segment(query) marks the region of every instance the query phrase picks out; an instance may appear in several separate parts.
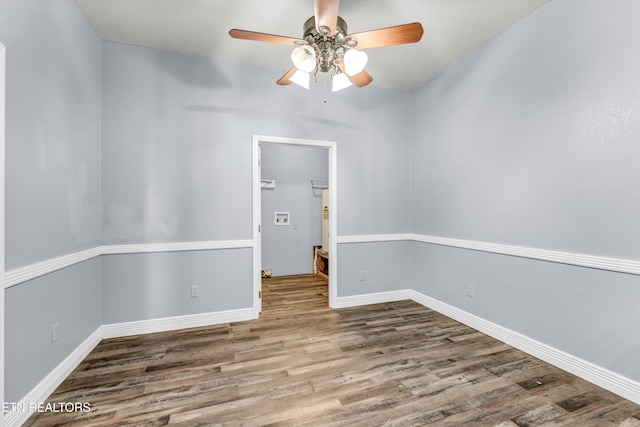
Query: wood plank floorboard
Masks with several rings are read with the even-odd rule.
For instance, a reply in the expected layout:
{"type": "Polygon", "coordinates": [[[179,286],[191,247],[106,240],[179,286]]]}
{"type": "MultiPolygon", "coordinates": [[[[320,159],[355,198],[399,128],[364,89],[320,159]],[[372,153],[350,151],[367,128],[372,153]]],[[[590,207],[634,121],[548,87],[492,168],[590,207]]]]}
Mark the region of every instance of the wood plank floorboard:
{"type": "Polygon", "coordinates": [[[607,426],[640,427],[640,406],[635,404],[491,338],[412,301],[404,301],[333,310],[327,306],[327,280],[314,275],[301,275],[263,279],[263,312],[257,320],[175,331],[103,340],[53,393],[48,402],[89,402],[91,412],[39,413],[30,416],[24,426],[327,426],[498,426],[502,427],[557,426],[607,426]]]}

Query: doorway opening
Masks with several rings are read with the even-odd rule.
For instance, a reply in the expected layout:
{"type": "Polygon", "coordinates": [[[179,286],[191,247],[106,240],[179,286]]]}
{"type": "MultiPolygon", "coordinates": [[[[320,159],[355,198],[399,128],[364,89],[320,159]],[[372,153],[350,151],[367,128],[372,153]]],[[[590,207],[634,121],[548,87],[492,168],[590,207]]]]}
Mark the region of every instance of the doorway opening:
{"type": "MultiPolygon", "coordinates": [[[[254,316],[258,317],[262,309],[262,286],[263,254],[262,245],[263,229],[262,204],[262,179],[267,177],[262,177],[262,159],[261,155],[262,147],[309,147],[327,150],[326,165],[328,178],[325,183],[312,188],[313,184],[309,178],[309,191],[315,191],[322,186],[328,188],[328,208],[326,214],[328,218],[328,251],[330,258],[328,269],[328,303],[330,307],[334,307],[337,299],[337,246],[336,238],[337,234],[337,151],[336,143],[332,141],[327,141],[261,136],[255,135],[253,139],[253,269],[253,302],[254,316]]],[[[291,212],[283,211],[273,212],[272,224],[280,223],[288,227],[294,227],[296,223],[296,218],[291,212]]],[[[308,254],[309,266],[313,262],[314,246],[307,248],[294,248],[308,254]]]]}
{"type": "MultiPolygon", "coordinates": [[[[4,45],[0,42],[0,312],[3,313],[0,317],[0,401],[4,403],[4,323],[5,301],[5,291],[4,284],[5,266],[4,262],[5,258],[5,225],[4,221],[5,203],[5,197],[4,193],[5,183],[5,144],[4,140],[5,130],[5,112],[4,108],[5,104],[5,62],[6,58],[4,45]]],[[[0,425],[2,425],[2,420],[0,420],[0,425]]]]}

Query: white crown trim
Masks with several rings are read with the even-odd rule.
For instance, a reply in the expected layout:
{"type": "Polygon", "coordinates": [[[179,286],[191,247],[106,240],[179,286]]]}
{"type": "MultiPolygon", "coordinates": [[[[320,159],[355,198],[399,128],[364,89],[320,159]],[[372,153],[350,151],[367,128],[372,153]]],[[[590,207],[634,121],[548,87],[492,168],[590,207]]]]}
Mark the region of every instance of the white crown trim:
{"type": "Polygon", "coordinates": [[[403,234],[386,234],[364,235],[353,235],[337,236],[337,244],[364,243],[379,242],[402,241],[412,240],[412,235],[407,233],[403,234]]]}
{"type": "MultiPolygon", "coordinates": [[[[347,235],[337,237],[337,244],[348,244],[403,241],[410,241],[454,247],[565,264],[629,274],[640,275],[640,261],[548,250],[441,237],[408,233],[406,234],[347,235]]],[[[181,251],[253,248],[253,240],[249,239],[239,240],[162,243],[110,245],[103,245],[7,271],[4,277],[5,281],[4,286],[8,288],[27,281],[73,265],[100,255],[112,255],[138,253],[152,253],[181,251]]]]}
{"type": "Polygon", "coordinates": [[[630,274],[640,275],[640,261],[575,253],[548,250],[476,241],[448,238],[410,233],[405,234],[358,235],[340,236],[336,239],[339,244],[348,244],[399,241],[408,241],[440,245],[486,252],[564,264],[630,274]]]}
{"type": "Polygon", "coordinates": [[[412,234],[412,240],[418,242],[449,246],[513,256],[572,265],[629,274],[640,275],[640,261],[636,260],[623,259],[582,254],[548,250],[523,247],[466,240],[446,238],[426,235],[412,234]]]}
{"type": "Polygon", "coordinates": [[[101,255],[102,251],[100,246],[77,252],[18,268],[6,271],[4,276],[5,280],[5,288],[7,288],[36,278],[90,259],[97,256],[101,255]]]}
{"type": "Polygon", "coordinates": [[[248,239],[246,240],[203,241],[186,242],[164,243],[136,244],[108,245],[102,246],[102,254],[107,255],[111,255],[137,253],[149,253],[166,252],[183,251],[206,250],[228,249],[249,248],[253,248],[253,240],[248,239]]]}
{"type": "Polygon", "coordinates": [[[222,241],[185,242],[169,243],[132,244],[116,245],[103,245],[25,266],[7,271],[4,276],[6,288],[28,281],[101,255],[111,255],[137,253],[151,253],[181,251],[230,249],[247,248],[253,248],[253,240],[226,240],[222,241]]]}

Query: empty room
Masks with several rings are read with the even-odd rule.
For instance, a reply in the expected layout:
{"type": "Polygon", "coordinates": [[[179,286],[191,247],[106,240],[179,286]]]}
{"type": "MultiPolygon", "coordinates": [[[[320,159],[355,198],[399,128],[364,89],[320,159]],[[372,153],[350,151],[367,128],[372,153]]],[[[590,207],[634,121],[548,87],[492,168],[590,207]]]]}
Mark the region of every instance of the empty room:
{"type": "Polygon", "coordinates": [[[640,0],[170,0],[0,0],[0,8],[0,358],[0,426],[263,425],[640,426],[640,0]]]}

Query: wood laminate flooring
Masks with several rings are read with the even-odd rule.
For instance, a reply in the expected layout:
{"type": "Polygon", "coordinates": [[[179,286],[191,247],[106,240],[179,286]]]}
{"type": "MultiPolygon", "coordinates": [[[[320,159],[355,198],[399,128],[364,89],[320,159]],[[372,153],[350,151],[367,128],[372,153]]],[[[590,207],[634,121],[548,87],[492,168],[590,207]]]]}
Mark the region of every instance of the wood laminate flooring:
{"type": "Polygon", "coordinates": [[[33,414],[25,426],[214,426],[218,425],[277,426],[409,426],[432,425],[471,426],[640,426],[639,406],[411,301],[396,302],[333,310],[327,306],[327,281],[317,276],[305,275],[263,279],[263,312],[258,320],[169,332],[103,340],[51,396],[50,402],[90,402],[91,412],[33,414]]]}

